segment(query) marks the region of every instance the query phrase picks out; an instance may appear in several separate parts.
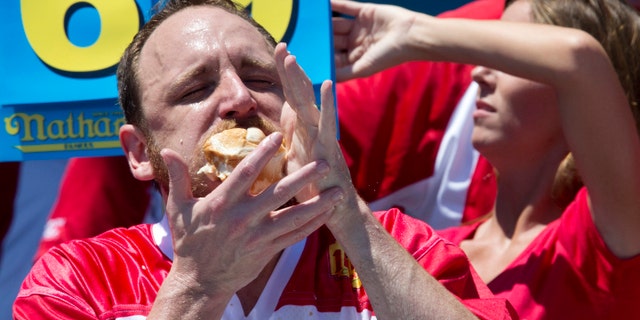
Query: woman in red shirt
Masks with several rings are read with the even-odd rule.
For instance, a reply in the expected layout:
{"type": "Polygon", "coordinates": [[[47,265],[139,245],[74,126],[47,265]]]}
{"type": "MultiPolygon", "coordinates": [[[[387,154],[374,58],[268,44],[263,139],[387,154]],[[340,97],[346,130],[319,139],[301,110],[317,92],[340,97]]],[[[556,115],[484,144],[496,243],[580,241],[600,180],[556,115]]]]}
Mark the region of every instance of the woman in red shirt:
{"type": "Polygon", "coordinates": [[[565,319],[640,318],[640,309],[636,306],[640,293],[640,140],[638,133],[640,92],[640,18],[632,8],[618,0],[517,0],[508,4],[501,21],[473,21],[461,19],[440,19],[394,7],[333,0],[333,10],[353,16],[355,20],[336,19],[334,24],[338,77],[363,76],[402,62],[414,60],[443,60],[477,65],[471,76],[481,87],[474,116],[473,145],[498,171],[498,192],[493,212],[484,221],[443,231],[443,235],[461,246],[478,272],[497,296],[508,298],[523,319],[565,319]]]}

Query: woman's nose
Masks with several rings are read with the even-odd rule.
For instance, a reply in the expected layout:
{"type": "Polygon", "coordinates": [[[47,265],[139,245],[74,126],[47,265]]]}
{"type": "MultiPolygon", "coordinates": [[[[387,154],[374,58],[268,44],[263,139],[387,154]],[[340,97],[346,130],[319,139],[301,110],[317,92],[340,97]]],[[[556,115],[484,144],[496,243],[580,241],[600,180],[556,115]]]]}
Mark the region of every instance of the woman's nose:
{"type": "Polygon", "coordinates": [[[495,83],[494,75],[495,76],[494,70],[483,66],[476,66],[471,72],[471,76],[474,81],[479,84],[481,88],[492,88],[495,83]]]}

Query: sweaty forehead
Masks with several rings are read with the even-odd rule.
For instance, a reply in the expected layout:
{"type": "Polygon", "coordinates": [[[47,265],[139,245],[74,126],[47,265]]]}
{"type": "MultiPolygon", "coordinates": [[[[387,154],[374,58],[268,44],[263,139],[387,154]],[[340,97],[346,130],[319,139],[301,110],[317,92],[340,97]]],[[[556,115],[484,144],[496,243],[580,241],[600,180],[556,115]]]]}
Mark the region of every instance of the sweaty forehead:
{"type": "Polygon", "coordinates": [[[205,50],[221,46],[248,46],[251,51],[265,49],[270,53],[271,49],[264,37],[254,26],[240,17],[221,9],[210,6],[195,6],[178,11],[161,23],[151,35],[143,48],[142,56],[150,52],[164,51],[171,48],[179,50],[182,45],[205,50]]]}

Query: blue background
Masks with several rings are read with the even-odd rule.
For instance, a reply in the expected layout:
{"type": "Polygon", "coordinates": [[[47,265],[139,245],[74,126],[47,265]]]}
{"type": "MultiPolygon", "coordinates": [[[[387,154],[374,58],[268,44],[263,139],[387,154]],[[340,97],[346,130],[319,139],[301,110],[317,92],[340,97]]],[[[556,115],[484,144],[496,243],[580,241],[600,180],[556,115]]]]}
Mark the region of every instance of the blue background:
{"type": "MultiPolygon", "coordinates": [[[[114,67],[103,74],[69,75],[56,72],[41,61],[36,55],[29,44],[23,30],[20,13],[20,0],[12,0],[5,3],[0,13],[0,103],[0,118],[5,118],[14,113],[21,112],[27,113],[42,112],[50,119],[66,119],[70,112],[77,114],[83,111],[87,114],[98,114],[102,112],[119,111],[116,100],[117,92],[114,67]]],[[[299,6],[296,29],[289,43],[289,47],[314,83],[317,93],[320,82],[326,79],[334,79],[332,45],[330,36],[329,1],[309,0],[298,0],[299,6]]],[[[5,130],[0,130],[0,161],[14,161],[65,158],[76,156],[100,156],[121,154],[120,148],[24,153],[15,147],[21,145],[34,145],[46,143],[106,141],[118,140],[113,138],[87,138],[80,140],[25,142],[20,141],[21,134],[13,136],[8,134],[5,130]]],[[[67,26],[69,40],[77,46],[88,46],[95,42],[100,32],[99,14],[92,6],[83,6],[70,15],[67,26]]],[[[469,1],[466,0],[422,1],[396,0],[392,1],[372,0],[371,2],[401,5],[413,10],[434,14],[457,7],[469,1]]],[[[148,20],[151,7],[157,0],[136,0],[144,20],[148,20]]]]}

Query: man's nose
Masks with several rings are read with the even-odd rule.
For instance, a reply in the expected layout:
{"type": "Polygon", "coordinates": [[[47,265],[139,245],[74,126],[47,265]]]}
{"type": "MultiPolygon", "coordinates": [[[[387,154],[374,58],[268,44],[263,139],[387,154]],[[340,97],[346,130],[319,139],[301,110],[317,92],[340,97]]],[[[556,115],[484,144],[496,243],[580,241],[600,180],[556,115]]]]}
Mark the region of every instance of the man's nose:
{"type": "Polygon", "coordinates": [[[240,119],[255,115],[257,112],[257,103],[253,97],[250,90],[244,83],[241,78],[234,74],[224,77],[221,81],[218,89],[222,97],[218,109],[219,117],[225,119],[240,119]]]}

